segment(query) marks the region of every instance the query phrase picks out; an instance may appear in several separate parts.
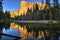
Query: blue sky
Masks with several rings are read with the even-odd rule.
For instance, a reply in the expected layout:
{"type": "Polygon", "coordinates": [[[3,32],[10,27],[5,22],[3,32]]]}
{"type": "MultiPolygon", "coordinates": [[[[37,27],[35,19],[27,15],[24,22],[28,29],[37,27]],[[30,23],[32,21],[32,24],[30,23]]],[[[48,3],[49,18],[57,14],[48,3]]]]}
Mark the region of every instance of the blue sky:
{"type": "Polygon", "coordinates": [[[4,0],[3,3],[3,10],[5,11],[6,10],[10,11],[14,10],[18,10],[20,6],[19,7],[20,3],[20,0],[4,0]]]}
{"type": "MultiPolygon", "coordinates": [[[[3,3],[3,11],[7,10],[8,11],[19,10],[20,6],[20,4],[21,0],[4,0],[3,3]]],[[[26,1],[31,2],[36,2],[37,0],[26,0],[26,1]]],[[[42,0],[38,0],[38,1],[38,2],[42,2],[42,0]]],[[[60,0],[59,1],[60,3],[60,0]]]]}
{"type": "MultiPolygon", "coordinates": [[[[7,11],[6,10],[8,11],[19,10],[20,6],[20,4],[21,0],[4,0],[3,3],[3,11],[7,11]]],[[[26,1],[31,2],[36,2],[37,0],[26,0],[26,1]]],[[[41,0],[38,0],[39,3],[40,1],[41,3],[41,0]]]]}

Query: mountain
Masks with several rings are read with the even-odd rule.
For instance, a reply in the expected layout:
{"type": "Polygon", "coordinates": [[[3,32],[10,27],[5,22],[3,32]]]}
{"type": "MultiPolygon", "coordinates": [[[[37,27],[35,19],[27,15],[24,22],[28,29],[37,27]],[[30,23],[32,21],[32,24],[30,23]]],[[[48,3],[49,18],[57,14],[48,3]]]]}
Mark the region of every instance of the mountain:
{"type": "Polygon", "coordinates": [[[28,8],[32,10],[32,12],[34,7],[33,7],[36,3],[38,6],[39,10],[44,10],[45,6],[47,6],[46,9],[49,9],[49,6],[46,4],[39,2],[31,2],[21,1],[20,4],[20,9],[15,11],[11,11],[10,13],[11,17],[15,18],[14,17],[16,16],[23,15],[23,14],[26,15],[26,13],[28,9],[28,8]]]}
{"type": "MultiPolygon", "coordinates": [[[[23,13],[21,14],[25,13],[26,14],[28,8],[33,10],[33,6],[37,3],[39,8],[39,10],[44,10],[45,6],[46,6],[48,5],[38,2],[31,2],[21,1],[20,6],[20,13],[23,13]]],[[[48,6],[47,8],[49,8],[48,6]]]]}

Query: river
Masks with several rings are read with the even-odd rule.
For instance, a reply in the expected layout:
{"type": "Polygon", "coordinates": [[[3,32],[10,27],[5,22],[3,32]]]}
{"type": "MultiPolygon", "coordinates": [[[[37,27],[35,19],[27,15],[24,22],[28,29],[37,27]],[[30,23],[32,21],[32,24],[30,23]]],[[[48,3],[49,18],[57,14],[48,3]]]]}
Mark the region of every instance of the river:
{"type": "MultiPolygon", "coordinates": [[[[60,24],[47,24],[33,23],[28,23],[30,24],[26,23],[18,23],[12,22],[10,23],[0,23],[0,32],[6,34],[12,35],[15,36],[21,37],[23,38],[17,40],[60,40],[60,26],[59,28],[60,24]]],[[[15,40],[15,38],[7,36],[1,35],[0,36],[0,40],[15,40]]]]}

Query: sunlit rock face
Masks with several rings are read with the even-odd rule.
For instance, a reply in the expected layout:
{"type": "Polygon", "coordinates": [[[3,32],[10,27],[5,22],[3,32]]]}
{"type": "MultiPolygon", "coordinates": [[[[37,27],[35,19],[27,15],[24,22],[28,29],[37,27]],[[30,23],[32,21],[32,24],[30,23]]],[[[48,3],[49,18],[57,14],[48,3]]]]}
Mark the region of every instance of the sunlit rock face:
{"type": "Polygon", "coordinates": [[[43,10],[45,7],[47,5],[39,2],[31,2],[21,1],[20,6],[20,13],[21,13],[25,15],[27,11],[28,8],[32,10],[33,12],[33,6],[37,3],[40,10],[43,10]]]}
{"type": "Polygon", "coordinates": [[[31,9],[33,9],[34,2],[30,2],[22,1],[20,4],[20,13],[25,14],[26,14],[28,8],[31,9]]]}
{"type": "Polygon", "coordinates": [[[14,18],[14,17],[19,15],[19,11],[17,10],[15,11],[11,11],[10,13],[10,17],[14,18]]]}
{"type": "Polygon", "coordinates": [[[28,8],[32,10],[32,12],[34,7],[33,6],[37,3],[39,8],[39,10],[44,10],[45,6],[47,6],[46,9],[48,9],[50,7],[45,4],[39,2],[31,2],[21,1],[20,4],[20,9],[19,10],[10,12],[11,16],[11,17],[15,18],[13,17],[20,15],[26,15],[26,13],[28,9],[28,8]],[[17,15],[15,15],[15,14],[16,14],[17,15]]]}

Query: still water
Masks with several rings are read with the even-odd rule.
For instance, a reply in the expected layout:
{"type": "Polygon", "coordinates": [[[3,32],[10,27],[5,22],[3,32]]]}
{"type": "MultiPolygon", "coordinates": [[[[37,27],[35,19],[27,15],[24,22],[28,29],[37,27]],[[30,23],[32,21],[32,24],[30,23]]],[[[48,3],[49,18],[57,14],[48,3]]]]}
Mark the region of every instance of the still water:
{"type": "MultiPolygon", "coordinates": [[[[31,24],[23,23],[25,24],[21,23],[17,23],[11,22],[13,23],[1,23],[0,26],[0,32],[3,33],[12,35],[20,37],[24,37],[18,40],[60,40],[60,27],[59,29],[60,24],[55,24],[57,25],[53,24],[54,25],[50,24],[52,25],[48,24],[37,24],[29,23],[31,24]]],[[[0,35],[0,40],[14,40],[15,38],[10,37],[2,35],[0,35]]]]}

